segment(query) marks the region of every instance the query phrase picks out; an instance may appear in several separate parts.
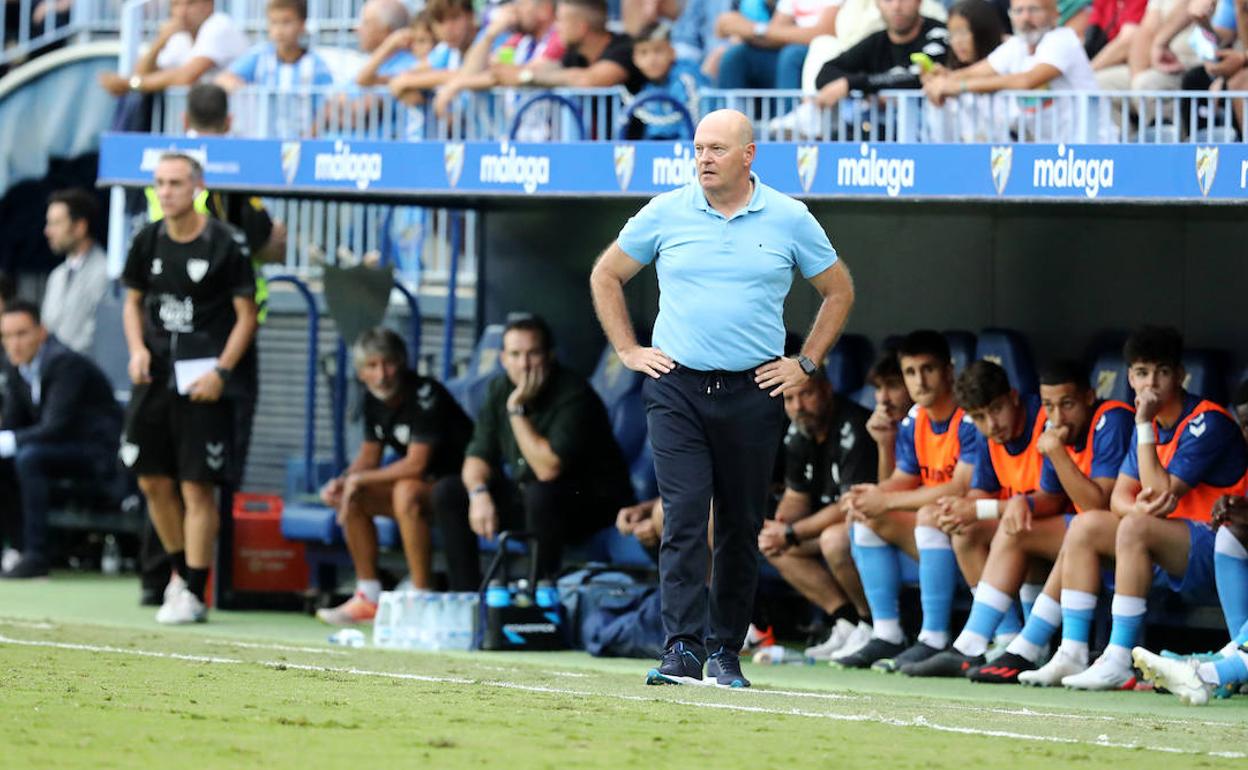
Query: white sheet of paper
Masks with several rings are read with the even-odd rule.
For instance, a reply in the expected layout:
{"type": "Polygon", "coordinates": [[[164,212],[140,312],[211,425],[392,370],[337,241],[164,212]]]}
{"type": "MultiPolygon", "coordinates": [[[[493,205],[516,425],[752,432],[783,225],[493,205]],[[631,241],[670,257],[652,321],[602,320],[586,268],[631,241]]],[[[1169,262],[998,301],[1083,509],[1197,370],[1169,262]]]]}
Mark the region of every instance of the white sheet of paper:
{"type": "Polygon", "coordinates": [[[188,395],[192,384],[200,377],[216,368],[217,358],[199,358],[175,361],[174,363],[177,392],[181,395],[188,395]]]}

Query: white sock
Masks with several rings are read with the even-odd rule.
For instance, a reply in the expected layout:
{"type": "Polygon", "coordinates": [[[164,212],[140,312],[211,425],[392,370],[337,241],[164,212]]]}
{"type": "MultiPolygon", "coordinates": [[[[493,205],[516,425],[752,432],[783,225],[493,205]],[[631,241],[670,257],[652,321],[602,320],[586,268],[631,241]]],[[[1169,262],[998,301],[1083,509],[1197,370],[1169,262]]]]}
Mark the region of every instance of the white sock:
{"type": "Polygon", "coordinates": [[[376,603],[379,599],[381,588],[381,584],[379,580],[357,580],[357,592],[361,594],[370,601],[376,603]]]}
{"type": "Polygon", "coordinates": [[[1043,584],[1031,583],[1024,583],[1019,590],[1019,598],[1021,603],[1034,605],[1041,594],[1043,590],[1043,584]]]}
{"type": "Polygon", "coordinates": [[[1108,645],[1100,658],[1118,667],[1128,669],[1132,667],[1132,661],[1130,651],[1125,647],[1118,645],[1108,645]]]}
{"type": "Polygon", "coordinates": [[[1088,643],[1068,639],[1064,639],[1059,646],[1059,652],[1083,666],[1088,665],[1089,651],[1088,643]]]}
{"type": "Polygon", "coordinates": [[[873,637],[896,644],[900,644],[905,639],[898,619],[885,620],[879,619],[875,619],[873,623],[873,637]]]}
{"type": "Polygon", "coordinates": [[[943,650],[948,644],[948,632],[936,631],[922,630],[918,636],[918,641],[939,650],[943,650]]]}
{"type": "Polygon", "coordinates": [[[977,657],[983,655],[987,650],[988,644],[988,640],[980,634],[966,630],[963,630],[953,644],[954,649],[969,657],[977,657]]]}
{"type": "Polygon", "coordinates": [[[1041,647],[1025,639],[1023,635],[1019,634],[1011,641],[1005,652],[1020,656],[1033,663],[1038,662],[1042,651],[1041,647]]]}

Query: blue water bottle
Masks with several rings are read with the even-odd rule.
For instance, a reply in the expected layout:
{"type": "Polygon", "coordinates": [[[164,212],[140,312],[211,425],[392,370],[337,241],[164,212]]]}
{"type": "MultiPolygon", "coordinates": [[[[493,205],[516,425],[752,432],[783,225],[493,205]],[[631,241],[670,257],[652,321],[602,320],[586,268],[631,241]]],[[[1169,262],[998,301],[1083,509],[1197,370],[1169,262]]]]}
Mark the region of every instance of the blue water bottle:
{"type": "Polygon", "coordinates": [[[546,609],[555,607],[559,601],[558,589],[548,580],[543,580],[538,582],[536,592],[536,602],[538,607],[546,609]]]}
{"type": "Polygon", "coordinates": [[[486,594],[486,604],[488,608],[499,608],[511,606],[511,597],[510,592],[505,584],[502,580],[495,579],[490,581],[487,587],[486,594]]]}

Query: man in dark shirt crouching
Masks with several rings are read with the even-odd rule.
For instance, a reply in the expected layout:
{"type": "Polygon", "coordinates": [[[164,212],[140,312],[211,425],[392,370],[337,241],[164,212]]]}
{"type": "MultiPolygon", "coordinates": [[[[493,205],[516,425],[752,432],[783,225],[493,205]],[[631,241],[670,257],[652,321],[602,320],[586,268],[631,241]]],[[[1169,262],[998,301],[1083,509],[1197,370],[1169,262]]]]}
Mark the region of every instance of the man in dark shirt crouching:
{"type": "Polygon", "coordinates": [[[459,478],[445,478],[433,488],[434,518],[444,537],[451,591],[477,591],[481,578],[477,536],[492,540],[500,531],[524,529],[538,539],[538,577],[552,577],[559,569],[564,544],[577,542],[613,522],[619,508],[633,501],[627,467],[613,435],[605,408],[586,380],[553,360],[551,332],[545,322],[535,315],[511,321],[505,329],[501,357],[505,372],[490,384],[459,478]]]}

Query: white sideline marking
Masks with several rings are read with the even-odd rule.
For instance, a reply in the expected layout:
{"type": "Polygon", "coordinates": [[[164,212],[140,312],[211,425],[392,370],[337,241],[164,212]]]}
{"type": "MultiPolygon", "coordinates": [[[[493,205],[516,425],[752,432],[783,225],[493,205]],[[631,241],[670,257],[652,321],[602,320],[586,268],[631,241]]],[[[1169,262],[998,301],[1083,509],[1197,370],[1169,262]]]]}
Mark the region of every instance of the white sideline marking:
{"type": "MultiPolygon", "coordinates": [[[[957,734],[1003,738],[1035,742],[1147,751],[1170,754],[1195,755],[1244,760],[1248,755],[1241,752],[1208,752],[1164,746],[1112,742],[1105,734],[1092,741],[1060,736],[1038,735],[1008,731],[946,725],[931,722],[922,716],[907,719],[861,714],[845,714],[690,700],[658,698],[650,696],[592,692],[508,682],[413,674],[293,663],[285,661],[246,661],[242,659],[177,653],[76,643],[16,639],[0,634],[0,644],[106,653],[224,665],[260,665],[268,668],[385,678],[428,683],[474,685],[529,692],[592,698],[604,698],[634,702],[663,703],[739,712],[802,717],[848,722],[869,722],[898,727],[916,727],[957,734]]],[[[759,690],[749,694],[768,692],[779,693],[784,691],[759,690]]]]}
{"type": "Polygon", "coordinates": [[[50,630],[56,628],[53,624],[41,622],[35,622],[4,619],[0,619],[0,625],[39,630],[50,630]]]}
{"type": "Polygon", "coordinates": [[[258,643],[233,640],[204,639],[207,644],[252,649],[265,649],[279,651],[296,652],[338,656],[345,656],[349,654],[344,651],[317,647],[291,646],[276,644],[258,643]]]}

